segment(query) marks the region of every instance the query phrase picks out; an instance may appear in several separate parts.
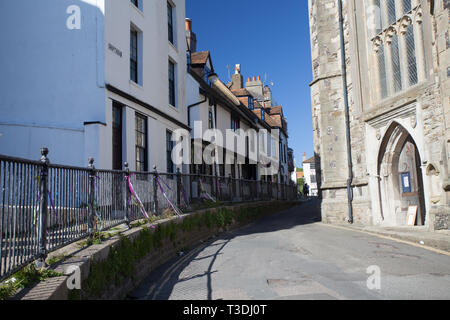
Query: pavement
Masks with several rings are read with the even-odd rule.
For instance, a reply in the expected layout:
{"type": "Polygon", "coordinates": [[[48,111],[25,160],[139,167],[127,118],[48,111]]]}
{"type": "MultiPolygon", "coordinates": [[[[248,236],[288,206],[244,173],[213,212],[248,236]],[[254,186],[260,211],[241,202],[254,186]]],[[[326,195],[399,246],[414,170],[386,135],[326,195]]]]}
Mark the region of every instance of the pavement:
{"type": "Polygon", "coordinates": [[[407,243],[431,250],[435,250],[437,252],[445,252],[450,253],[450,230],[444,230],[430,231],[425,228],[427,227],[387,227],[371,226],[349,225],[337,225],[336,227],[346,228],[350,230],[358,231],[403,241],[407,243]]]}
{"type": "Polygon", "coordinates": [[[267,217],[240,229],[223,234],[206,242],[162,266],[153,273],[135,290],[129,294],[129,299],[150,300],[344,300],[366,300],[389,299],[411,300],[420,299],[450,299],[450,253],[440,248],[431,247],[433,243],[449,241],[446,232],[431,234],[425,230],[391,229],[381,230],[356,226],[332,226],[321,223],[317,200],[312,200],[289,210],[267,217]],[[412,235],[412,230],[418,234],[412,235]]]}

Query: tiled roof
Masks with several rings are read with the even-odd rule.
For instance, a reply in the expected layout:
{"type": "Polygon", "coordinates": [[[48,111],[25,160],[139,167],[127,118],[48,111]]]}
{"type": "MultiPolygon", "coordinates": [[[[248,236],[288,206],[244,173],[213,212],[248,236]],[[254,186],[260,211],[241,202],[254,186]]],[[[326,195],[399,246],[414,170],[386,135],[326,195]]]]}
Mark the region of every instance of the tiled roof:
{"type": "Polygon", "coordinates": [[[235,95],[238,97],[243,96],[251,96],[251,94],[244,88],[240,89],[231,90],[233,93],[235,95]]]}
{"type": "Polygon", "coordinates": [[[248,98],[244,97],[238,97],[238,98],[248,109],[248,98]]]}
{"type": "Polygon", "coordinates": [[[256,115],[258,115],[256,116],[260,119],[262,118],[261,115],[261,109],[255,109],[251,111],[256,115]]]}
{"type": "Polygon", "coordinates": [[[278,125],[277,121],[271,116],[268,114],[266,114],[265,117],[265,121],[272,127],[277,127],[278,125]]]}
{"type": "Polygon", "coordinates": [[[271,114],[271,116],[274,120],[276,124],[275,126],[282,128],[283,128],[282,119],[281,121],[281,116],[278,114],[271,114]]]}
{"type": "Polygon", "coordinates": [[[314,156],[309,159],[302,162],[304,163],[315,163],[315,156],[314,156]]]}
{"type": "Polygon", "coordinates": [[[207,61],[210,55],[210,52],[208,51],[203,51],[201,52],[195,52],[191,54],[191,64],[195,65],[196,64],[206,64],[207,61]]]}
{"type": "Polygon", "coordinates": [[[283,108],[282,110],[282,106],[275,106],[277,107],[273,107],[269,109],[270,114],[282,114],[283,108]]]}

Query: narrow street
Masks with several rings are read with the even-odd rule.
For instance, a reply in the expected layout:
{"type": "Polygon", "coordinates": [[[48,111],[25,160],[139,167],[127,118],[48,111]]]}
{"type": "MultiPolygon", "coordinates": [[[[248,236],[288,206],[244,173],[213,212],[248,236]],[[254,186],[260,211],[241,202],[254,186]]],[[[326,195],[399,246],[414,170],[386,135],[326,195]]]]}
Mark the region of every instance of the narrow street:
{"type": "Polygon", "coordinates": [[[144,281],[138,289],[128,295],[130,299],[158,300],[218,300],[240,300],[293,299],[297,300],[320,299],[450,299],[450,256],[437,253],[429,250],[351,230],[336,228],[318,222],[318,203],[312,201],[282,213],[273,215],[241,229],[224,234],[184,254],[160,268],[144,281]],[[370,290],[366,283],[372,274],[367,271],[372,265],[380,269],[380,289],[370,290]]]}

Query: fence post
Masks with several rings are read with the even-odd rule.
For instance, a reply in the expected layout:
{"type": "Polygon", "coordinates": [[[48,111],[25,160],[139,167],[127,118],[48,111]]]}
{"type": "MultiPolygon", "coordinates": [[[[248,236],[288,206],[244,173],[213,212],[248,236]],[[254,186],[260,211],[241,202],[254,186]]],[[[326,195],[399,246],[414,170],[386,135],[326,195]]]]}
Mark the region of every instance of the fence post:
{"type": "Polygon", "coordinates": [[[129,228],[130,226],[130,220],[131,200],[131,191],[129,186],[128,179],[131,179],[130,174],[129,166],[128,162],[126,162],[124,163],[126,182],[125,203],[125,210],[126,208],[125,215],[125,223],[126,223],[129,228]]]}
{"type": "Polygon", "coordinates": [[[242,177],[241,175],[239,182],[239,189],[240,197],[240,201],[244,201],[245,197],[243,189],[243,182],[244,182],[242,178],[242,177]]]}
{"type": "Polygon", "coordinates": [[[181,173],[180,168],[177,168],[177,206],[180,207],[181,205],[181,187],[182,189],[181,173]]]}
{"type": "Polygon", "coordinates": [[[89,167],[88,165],[89,173],[89,188],[88,199],[89,205],[88,203],[89,216],[88,225],[89,223],[90,236],[92,239],[92,237],[97,230],[97,226],[95,222],[95,202],[94,204],[95,198],[95,183],[96,173],[94,163],[94,158],[89,158],[89,167]]]}
{"type": "Polygon", "coordinates": [[[232,202],[234,198],[234,189],[232,177],[232,175],[230,172],[229,177],[229,185],[230,197],[230,201],[232,202]]]}
{"type": "Polygon", "coordinates": [[[201,194],[202,193],[201,188],[200,181],[201,177],[200,174],[197,174],[197,193],[199,202],[201,202],[202,199],[201,194]]]}
{"type": "Polygon", "coordinates": [[[272,200],[273,198],[273,194],[272,177],[269,181],[268,187],[268,191],[270,191],[269,196],[269,200],[272,200]]]}
{"type": "MultiPolygon", "coordinates": [[[[255,180],[256,192],[255,191],[256,195],[256,200],[260,200],[259,197],[259,188],[260,190],[259,184],[259,180],[255,180]]],[[[258,178],[259,177],[255,178],[258,179],[258,178]]]]}
{"type": "Polygon", "coordinates": [[[154,169],[153,176],[154,177],[153,182],[153,208],[155,215],[158,215],[158,206],[157,183],[157,176],[158,178],[157,167],[155,166],[152,168],[154,169]]]}
{"type": "Polygon", "coordinates": [[[48,253],[47,248],[47,235],[48,225],[47,221],[48,217],[48,172],[49,160],[47,156],[49,152],[48,148],[41,148],[41,157],[40,161],[42,165],[40,174],[39,193],[39,263],[43,266],[45,265],[45,261],[48,253]]]}

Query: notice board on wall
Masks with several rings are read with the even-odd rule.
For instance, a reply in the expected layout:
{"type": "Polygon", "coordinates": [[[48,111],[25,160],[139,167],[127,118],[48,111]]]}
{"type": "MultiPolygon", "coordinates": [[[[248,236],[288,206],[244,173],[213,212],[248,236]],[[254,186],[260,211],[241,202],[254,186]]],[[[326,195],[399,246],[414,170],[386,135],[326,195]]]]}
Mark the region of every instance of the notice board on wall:
{"type": "Polygon", "coordinates": [[[408,207],[407,220],[407,226],[414,226],[416,221],[418,206],[410,206],[408,207]]]}

